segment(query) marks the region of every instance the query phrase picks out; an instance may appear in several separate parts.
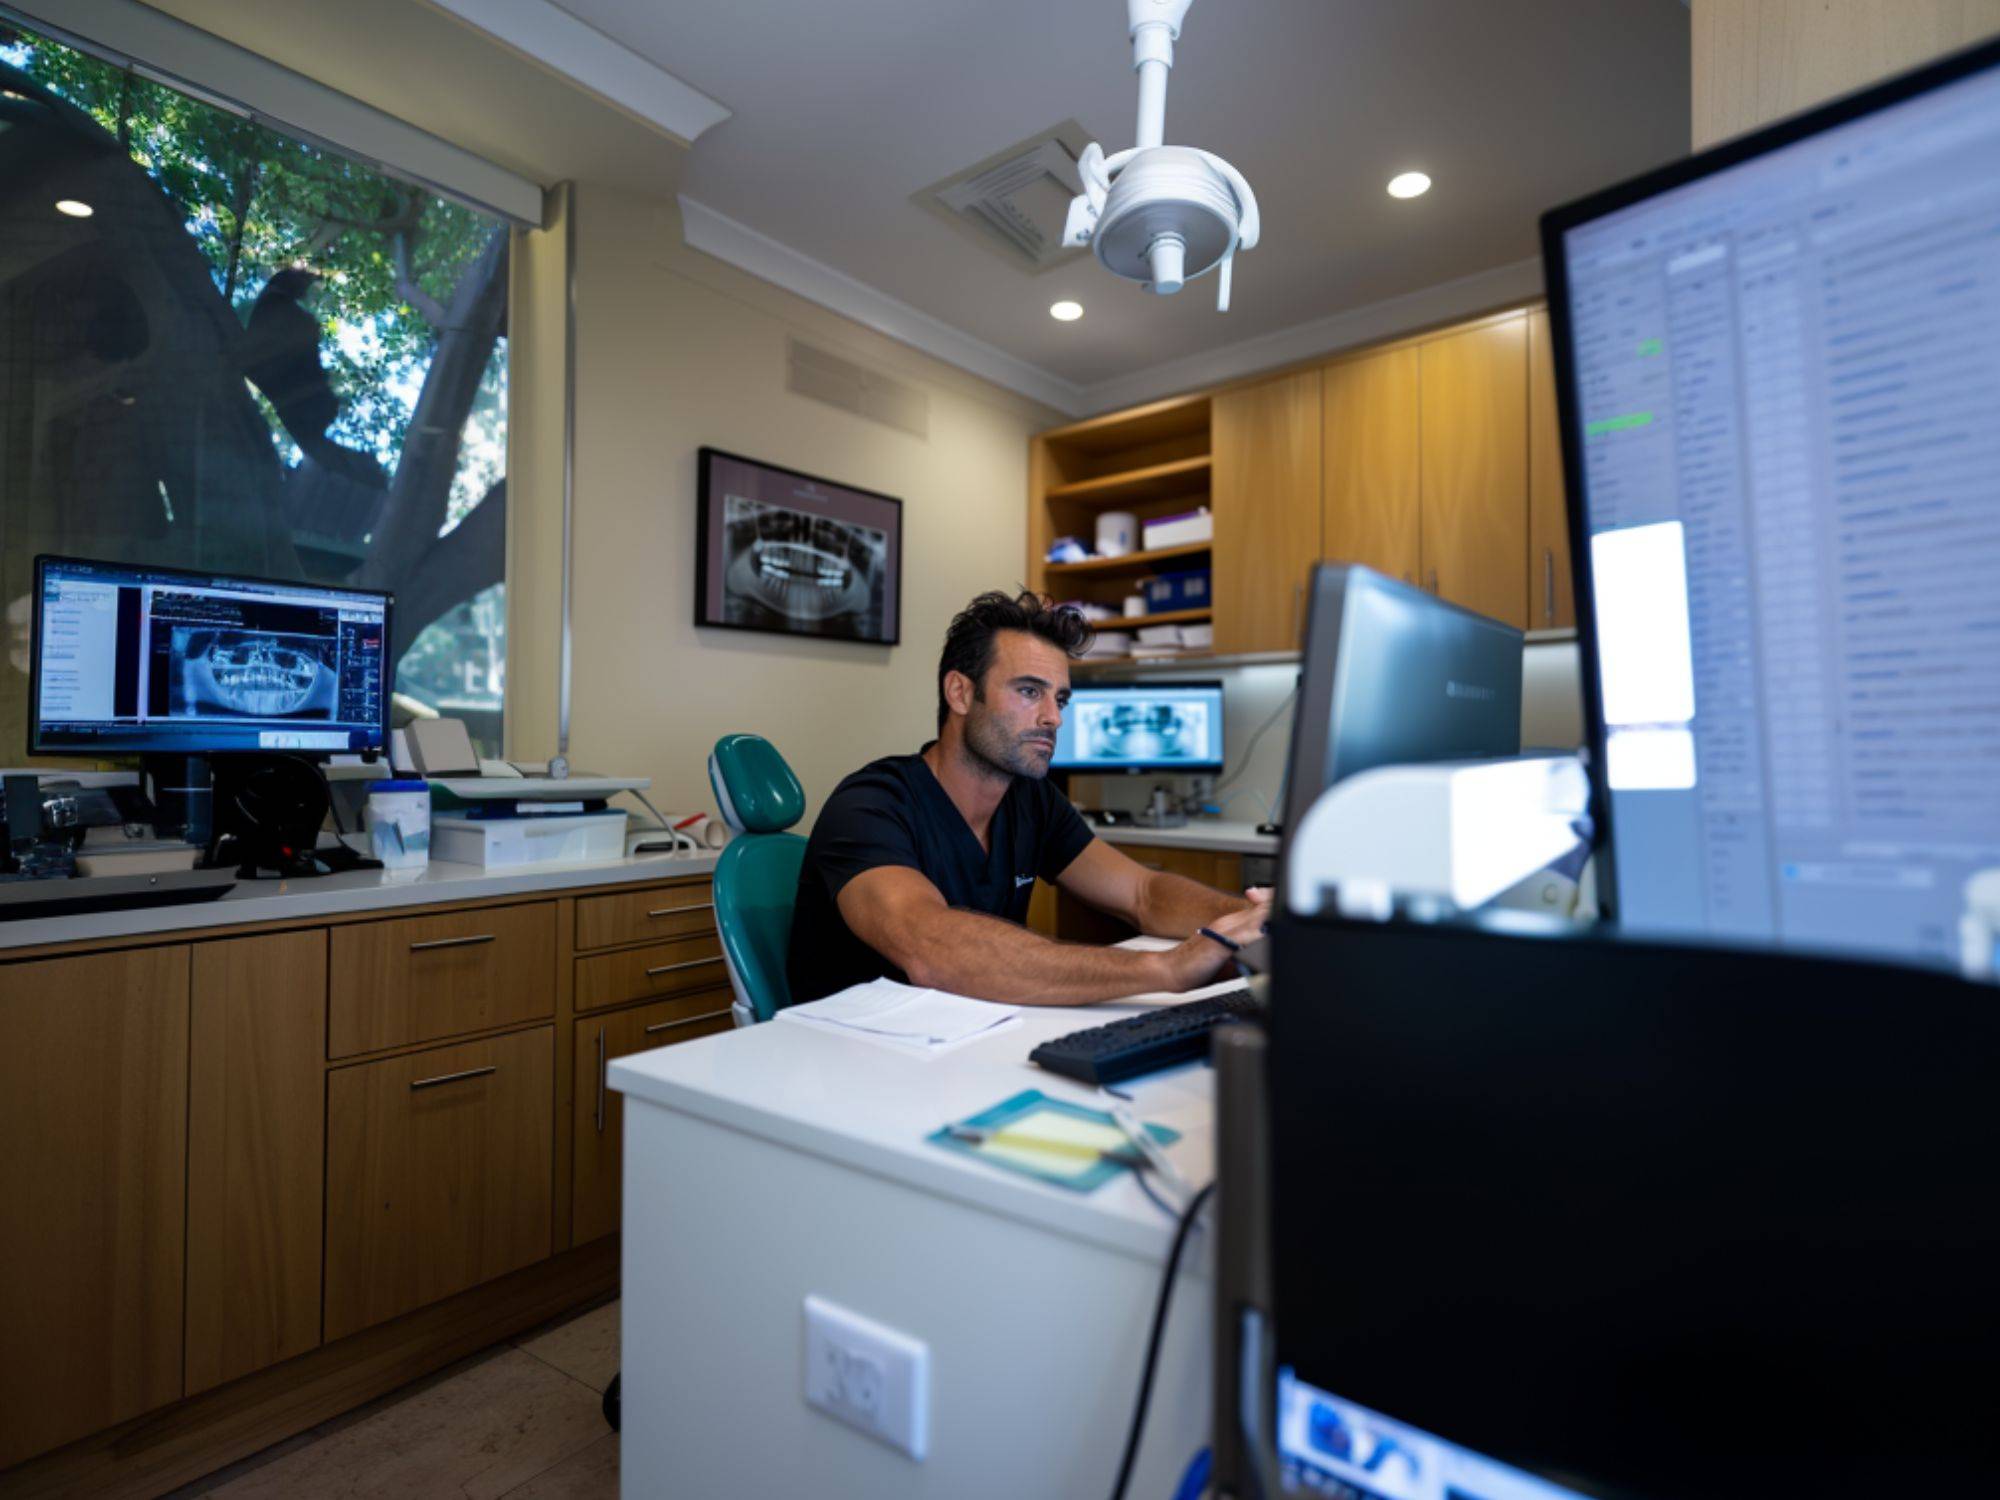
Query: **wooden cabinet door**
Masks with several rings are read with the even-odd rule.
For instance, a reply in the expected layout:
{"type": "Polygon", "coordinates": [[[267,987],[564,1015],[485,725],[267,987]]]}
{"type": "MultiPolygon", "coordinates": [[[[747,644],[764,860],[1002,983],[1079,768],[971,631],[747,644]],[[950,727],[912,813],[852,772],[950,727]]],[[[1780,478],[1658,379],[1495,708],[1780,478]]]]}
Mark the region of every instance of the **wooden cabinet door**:
{"type": "Polygon", "coordinates": [[[715,924],[712,882],[704,880],[665,887],[579,898],[576,903],[575,947],[579,952],[610,946],[712,932],[715,924]]]}
{"type": "Polygon", "coordinates": [[[1576,624],[1564,477],[1549,318],[1544,308],[1528,314],[1529,384],[1529,629],[1571,628],[1576,624]]]}
{"type": "Polygon", "coordinates": [[[732,994],[727,988],[713,990],[575,1022],[573,1130],[574,1150],[572,1244],[582,1244],[620,1227],[622,1158],[622,1096],[608,1088],[606,1070],[610,1060],[731,1029],[732,994]]]}
{"type": "Polygon", "coordinates": [[[1419,352],[1408,346],[1337,363],[1324,368],[1322,555],[1333,561],[1360,563],[1410,584],[1418,583],[1421,557],[1421,477],[1419,352]]]}
{"type": "Polygon", "coordinates": [[[187,1105],[189,949],[172,946],[0,966],[0,1300],[0,1468],[175,1400],[182,1394],[187,1105]]]}
{"type": "Polygon", "coordinates": [[[192,1395],[315,1347],[320,1339],[324,1159],[327,933],[317,930],[207,942],[194,949],[192,972],[187,1242],[186,1393],[192,1395]]]}
{"type": "Polygon", "coordinates": [[[335,1070],[328,1081],[325,1337],[329,1342],[545,1258],[551,1253],[553,1145],[553,1027],[438,1048],[335,1070]]]}
{"type": "Polygon", "coordinates": [[[1315,369],[1216,396],[1212,408],[1214,542],[1212,548],[1215,649],[1222,653],[1299,649],[1303,632],[1304,593],[1309,571],[1321,552],[1321,372],[1315,369]]]}
{"type": "Polygon", "coordinates": [[[1525,629],[1528,624],[1527,589],[1528,454],[1526,314],[1474,326],[1420,345],[1422,488],[1422,582],[1443,597],[1479,613],[1525,629]]]}

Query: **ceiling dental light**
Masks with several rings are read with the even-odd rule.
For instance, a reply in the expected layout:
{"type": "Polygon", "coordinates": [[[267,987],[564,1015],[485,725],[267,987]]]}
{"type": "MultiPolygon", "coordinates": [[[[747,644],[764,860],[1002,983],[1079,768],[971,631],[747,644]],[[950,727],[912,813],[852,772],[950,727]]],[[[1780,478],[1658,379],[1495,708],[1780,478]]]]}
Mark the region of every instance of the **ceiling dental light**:
{"type": "Polygon", "coordinates": [[[1091,245],[1104,267],[1160,295],[1172,295],[1187,281],[1212,269],[1219,271],[1218,311],[1228,310],[1234,254],[1255,247],[1261,229],[1256,199],[1244,177],[1225,161],[1205,151],[1163,144],[1167,83],[1180,26],[1194,0],[1126,0],[1139,93],[1135,147],[1107,157],[1097,142],[1087,145],[1077,165],[1085,190],[1071,202],[1065,226],[1064,245],[1091,245]]]}

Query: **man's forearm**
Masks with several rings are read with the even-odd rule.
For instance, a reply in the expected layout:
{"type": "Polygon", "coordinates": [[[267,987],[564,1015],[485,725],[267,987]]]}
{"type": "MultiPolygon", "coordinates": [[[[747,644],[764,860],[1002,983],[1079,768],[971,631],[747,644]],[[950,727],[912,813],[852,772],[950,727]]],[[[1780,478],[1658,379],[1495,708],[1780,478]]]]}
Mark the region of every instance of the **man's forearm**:
{"type": "Polygon", "coordinates": [[[1077,1004],[1172,987],[1162,954],[1054,941],[997,917],[947,908],[925,916],[922,931],[913,935],[910,960],[901,964],[913,983],[962,995],[1017,1004],[1077,1004]]]}
{"type": "Polygon", "coordinates": [[[1250,903],[1244,897],[1228,895],[1193,880],[1166,872],[1156,871],[1150,874],[1143,891],[1139,917],[1142,931],[1153,936],[1185,938],[1222,915],[1248,907],[1250,903]]]}

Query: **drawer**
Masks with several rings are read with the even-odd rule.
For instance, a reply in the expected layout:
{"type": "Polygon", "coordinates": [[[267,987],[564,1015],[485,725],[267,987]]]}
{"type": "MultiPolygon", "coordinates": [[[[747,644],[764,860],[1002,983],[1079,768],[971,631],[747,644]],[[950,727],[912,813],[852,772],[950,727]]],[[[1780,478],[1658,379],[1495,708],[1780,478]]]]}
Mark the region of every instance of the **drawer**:
{"type": "Polygon", "coordinates": [[[331,933],[329,977],[329,1055],[338,1058],[384,1048],[457,1035],[553,1015],[555,980],[555,904],[541,903],[335,927],[331,933]]]}
{"type": "Polygon", "coordinates": [[[328,1079],[325,1338],[329,1342],[543,1259],[551,1253],[554,1083],[553,1026],[457,1044],[334,1070],[328,1079]]]}
{"type": "Polygon", "coordinates": [[[715,927],[711,882],[705,880],[669,887],[581,898],[576,901],[575,948],[580,951],[704,932],[715,927]]]}
{"type": "Polygon", "coordinates": [[[583,1011],[626,1002],[676,994],[729,983],[718,937],[712,930],[702,935],[576,960],[574,1009],[583,1011]]]}
{"type": "Polygon", "coordinates": [[[726,1031],[733,1025],[728,991],[710,991],[607,1015],[580,1019],[575,1023],[573,1121],[572,1244],[581,1244],[620,1228],[623,1096],[608,1087],[606,1070],[613,1059],[726,1031]]]}

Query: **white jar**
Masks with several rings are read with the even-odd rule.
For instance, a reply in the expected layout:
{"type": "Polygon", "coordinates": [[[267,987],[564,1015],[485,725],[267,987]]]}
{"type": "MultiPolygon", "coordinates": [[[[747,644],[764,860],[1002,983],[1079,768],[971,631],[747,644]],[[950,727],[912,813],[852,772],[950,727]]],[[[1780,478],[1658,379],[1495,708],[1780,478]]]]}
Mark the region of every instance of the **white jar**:
{"type": "Polygon", "coordinates": [[[430,846],[430,794],[428,784],[420,780],[390,780],[373,783],[366,798],[364,818],[373,857],[381,861],[386,870],[421,870],[428,866],[430,846]]]}
{"type": "Polygon", "coordinates": [[[1105,511],[1098,516],[1096,524],[1096,552],[1101,557],[1116,557],[1128,554],[1135,550],[1137,544],[1138,524],[1135,516],[1129,512],[1105,511]]]}

